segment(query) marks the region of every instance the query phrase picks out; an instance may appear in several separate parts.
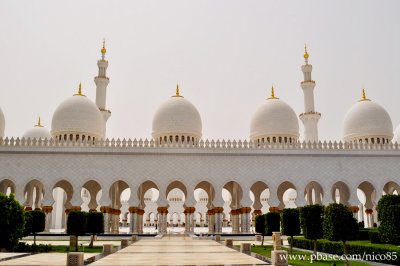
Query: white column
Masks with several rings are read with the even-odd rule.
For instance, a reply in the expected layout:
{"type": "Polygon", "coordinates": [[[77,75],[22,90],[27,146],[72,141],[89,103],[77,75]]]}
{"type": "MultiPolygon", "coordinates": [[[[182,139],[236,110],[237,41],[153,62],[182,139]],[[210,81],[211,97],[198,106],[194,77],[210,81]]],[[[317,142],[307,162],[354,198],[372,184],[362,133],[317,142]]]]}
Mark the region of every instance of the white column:
{"type": "Polygon", "coordinates": [[[223,215],[223,207],[215,207],[214,210],[215,227],[215,231],[214,233],[218,234],[222,233],[222,229],[223,215]]]}
{"type": "Polygon", "coordinates": [[[241,210],[241,232],[244,233],[250,233],[250,216],[251,208],[249,207],[242,207],[241,210]]]}

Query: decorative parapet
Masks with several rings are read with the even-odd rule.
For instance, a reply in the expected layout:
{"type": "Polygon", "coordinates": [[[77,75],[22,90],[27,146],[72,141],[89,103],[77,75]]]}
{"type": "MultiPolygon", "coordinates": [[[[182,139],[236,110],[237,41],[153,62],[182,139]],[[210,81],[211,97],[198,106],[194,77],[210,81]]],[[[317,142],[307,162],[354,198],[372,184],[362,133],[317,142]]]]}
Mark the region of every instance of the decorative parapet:
{"type": "Polygon", "coordinates": [[[115,148],[122,149],[149,148],[166,149],[170,148],[195,149],[236,150],[396,150],[400,150],[399,144],[390,142],[385,144],[371,143],[360,143],[336,141],[302,142],[286,143],[256,142],[245,140],[201,140],[195,144],[183,142],[164,143],[160,144],[152,139],[111,139],[90,141],[84,140],[56,140],[52,139],[10,138],[0,138],[0,148],[7,147],[33,147],[56,148],[60,147],[97,148],[105,148],[111,150],[115,148]]]}

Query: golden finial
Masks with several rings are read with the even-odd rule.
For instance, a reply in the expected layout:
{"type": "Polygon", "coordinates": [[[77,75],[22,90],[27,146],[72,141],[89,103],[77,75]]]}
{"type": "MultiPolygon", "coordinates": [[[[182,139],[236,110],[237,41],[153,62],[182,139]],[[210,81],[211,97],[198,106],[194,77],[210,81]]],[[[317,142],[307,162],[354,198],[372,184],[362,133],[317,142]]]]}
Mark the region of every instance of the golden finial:
{"type": "Polygon", "coordinates": [[[176,92],[174,96],[171,97],[184,97],[180,95],[179,84],[177,84],[176,87],[176,92]]]}
{"type": "Polygon", "coordinates": [[[305,43],[304,50],[305,50],[304,55],[304,59],[306,59],[306,61],[309,57],[309,54],[308,53],[306,44],[305,43]]]}
{"type": "Polygon", "coordinates": [[[275,96],[274,87],[274,86],[272,86],[271,91],[271,97],[267,98],[270,99],[280,99],[275,96]]]}
{"type": "Polygon", "coordinates": [[[103,45],[101,51],[102,54],[105,54],[107,51],[105,47],[105,37],[103,40],[103,45]]]}
{"type": "Polygon", "coordinates": [[[360,101],[368,101],[370,100],[366,97],[365,88],[363,88],[362,91],[362,96],[360,101]]]}
{"type": "Polygon", "coordinates": [[[74,93],[74,96],[86,96],[82,94],[82,86],[80,81],[78,91],[75,95],[74,93]]]}
{"type": "Polygon", "coordinates": [[[41,119],[39,115],[38,120],[38,121],[36,125],[33,126],[37,127],[43,127],[41,124],[41,119]]]}

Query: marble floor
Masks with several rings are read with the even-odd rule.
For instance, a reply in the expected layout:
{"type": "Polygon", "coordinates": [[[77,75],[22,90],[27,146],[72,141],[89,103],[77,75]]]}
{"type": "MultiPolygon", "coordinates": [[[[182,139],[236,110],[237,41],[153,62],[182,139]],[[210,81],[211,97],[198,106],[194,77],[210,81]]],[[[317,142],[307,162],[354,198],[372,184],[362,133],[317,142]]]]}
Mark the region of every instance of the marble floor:
{"type": "Polygon", "coordinates": [[[165,236],[160,239],[142,239],[119,251],[103,258],[91,264],[92,265],[180,265],[268,265],[262,261],[222,245],[212,240],[205,240],[193,239],[188,236],[180,235],[182,236],[165,236]]]}
{"type": "MultiPolygon", "coordinates": [[[[3,261],[0,262],[0,265],[49,265],[56,266],[61,265],[65,266],[66,264],[67,258],[67,254],[65,253],[39,253],[41,254],[37,254],[9,260],[3,261]]],[[[97,254],[90,253],[86,253],[84,256],[85,259],[97,255],[97,254]]]]}

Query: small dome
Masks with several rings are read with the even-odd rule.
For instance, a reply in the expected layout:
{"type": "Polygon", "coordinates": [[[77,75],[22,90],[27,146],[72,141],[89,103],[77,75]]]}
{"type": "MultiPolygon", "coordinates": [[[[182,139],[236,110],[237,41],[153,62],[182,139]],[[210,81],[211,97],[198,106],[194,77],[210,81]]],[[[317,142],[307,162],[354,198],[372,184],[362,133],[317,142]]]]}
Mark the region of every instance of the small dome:
{"type": "Polygon", "coordinates": [[[399,124],[395,130],[393,140],[393,142],[396,142],[400,144],[400,126],[399,124]]]}
{"type": "Polygon", "coordinates": [[[79,139],[94,139],[92,138],[101,139],[104,137],[104,120],[100,111],[96,104],[81,93],[81,88],[79,92],[63,101],[57,108],[53,115],[51,134],[55,139],[79,139]]]}
{"type": "Polygon", "coordinates": [[[173,142],[177,141],[181,142],[196,142],[202,137],[202,121],[198,111],[194,105],[179,94],[179,89],[178,86],[176,94],[162,104],[158,109],[153,117],[152,130],[152,135],[155,140],[163,142],[164,141],[173,142]]]}
{"type": "Polygon", "coordinates": [[[363,91],[363,98],[352,106],[345,116],[343,124],[343,140],[346,142],[356,141],[360,142],[383,143],[391,141],[393,136],[393,128],[391,118],[385,109],[376,103],[367,99],[363,91]]]}
{"type": "Polygon", "coordinates": [[[0,138],[3,137],[4,137],[5,125],[5,118],[3,113],[0,107],[0,138]]]}
{"type": "Polygon", "coordinates": [[[40,118],[39,116],[38,122],[34,127],[28,130],[23,134],[23,138],[28,139],[28,138],[35,139],[50,139],[51,137],[49,130],[47,129],[41,124],[40,118]]]}
{"type": "Polygon", "coordinates": [[[293,109],[287,103],[274,96],[273,87],[271,97],[266,100],[257,110],[252,118],[250,128],[250,139],[254,141],[273,142],[292,142],[297,141],[299,134],[299,126],[298,119],[293,109]]]}

